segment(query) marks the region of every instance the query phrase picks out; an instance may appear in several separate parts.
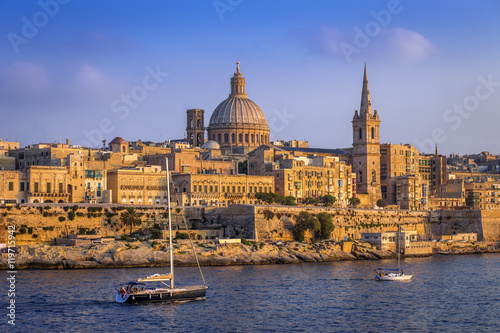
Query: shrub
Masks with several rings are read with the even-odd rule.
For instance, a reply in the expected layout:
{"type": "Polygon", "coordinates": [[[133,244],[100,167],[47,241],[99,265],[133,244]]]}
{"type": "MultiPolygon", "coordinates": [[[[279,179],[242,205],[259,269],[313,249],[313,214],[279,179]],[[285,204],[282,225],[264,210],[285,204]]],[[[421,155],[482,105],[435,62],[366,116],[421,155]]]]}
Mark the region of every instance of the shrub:
{"type": "Polygon", "coordinates": [[[28,234],[32,234],[33,233],[33,229],[34,228],[30,227],[28,229],[28,234]]]}
{"type": "Polygon", "coordinates": [[[66,206],[62,208],[64,209],[63,210],[66,212],[70,209],[68,208],[70,207],[66,206]]]}
{"type": "Polygon", "coordinates": [[[70,208],[74,211],[72,212],[74,212],[78,210],[78,205],[75,205],[70,208]]]}
{"type": "Polygon", "coordinates": [[[25,227],[22,227],[19,229],[19,233],[22,234],[26,234],[27,229],[25,227]]]}
{"type": "Polygon", "coordinates": [[[61,222],[63,222],[67,219],[63,216],[61,216],[57,219],[61,222]]]}
{"type": "Polygon", "coordinates": [[[33,234],[32,237],[34,238],[38,238],[38,234],[33,234]]]}
{"type": "Polygon", "coordinates": [[[48,212],[44,212],[43,215],[43,217],[48,217],[49,215],[49,213],[48,212]]]}
{"type": "Polygon", "coordinates": [[[52,208],[50,206],[44,206],[44,208],[42,209],[49,210],[52,208]]]}
{"type": "Polygon", "coordinates": [[[249,241],[244,238],[241,238],[241,243],[245,245],[250,246],[252,245],[249,241]]]}
{"type": "Polygon", "coordinates": [[[70,211],[68,214],[68,219],[71,221],[73,221],[75,217],[75,215],[74,211],[70,211]]]}
{"type": "Polygon", "coordinates": [[[188,239],[189,237],[190,236],[186,233],[177,232],[176,237],[175,235],[175,239],[188,239]]]}
{"type": "Polygon", "coordinates": [[[383,199],[378,199],[376,204],[378,207],[382,207],[382,208],[387,206],[389,204],[383,199]]]}

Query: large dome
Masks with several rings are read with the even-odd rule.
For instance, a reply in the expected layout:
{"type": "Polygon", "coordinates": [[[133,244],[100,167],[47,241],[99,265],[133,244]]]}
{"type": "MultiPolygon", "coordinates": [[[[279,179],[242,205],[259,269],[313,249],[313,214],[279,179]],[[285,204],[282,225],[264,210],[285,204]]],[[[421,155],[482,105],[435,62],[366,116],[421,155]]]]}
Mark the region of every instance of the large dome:
{"type": "Polygon", "coordinates": [[[246,149],[254,148],[260,145],[269,143],[269,129],[266,118],[263,112],[257,104],[250,100],[245,92],[245,79],[239,71],[239,63],[238,61],[236,71],[231,79],[231,91],[228,98],[221,102],[216,108],[211,116],[208,128],[208,139],[216,141],[221,145],[221,151],[228,150],[232,152],[234,147],[242,147],[246,149]]]}
{"type": "Polygon", "coordinates": [[[267,126],[267,121],[263,112],[258,105],[251,100],[245,97],[240,97],[232,96],[221,102],[216,108],[211,116],[209,126],[231,124],[250,124],[267,126]]]}

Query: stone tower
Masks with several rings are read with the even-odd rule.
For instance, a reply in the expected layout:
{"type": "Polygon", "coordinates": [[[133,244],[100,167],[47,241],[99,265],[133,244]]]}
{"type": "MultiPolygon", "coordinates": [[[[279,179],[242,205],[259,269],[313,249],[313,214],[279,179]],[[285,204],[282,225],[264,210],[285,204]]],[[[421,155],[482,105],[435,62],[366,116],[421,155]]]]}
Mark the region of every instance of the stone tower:
{"type": "Polygon", "coordinates": [[[369,204],[375,204],[377,200],[381,197],[380,170],[380,120],[376,110],[372,112],[366,67],[365,63],[360,107],[359,114],[357,109],[352,120],[353,132],[353,150],[352,165],[353,171],[356,175],[356,192],[360,194],[369,194],[369,204]]]}
{"type": "Polygon", "coordinates": [[[204,126],[204,109],[190,109],[185,112],[187,112],[187,126],[186,130],[187,134],[187,138],[190,145],[197,147],[201,147],[204,142],[205,129],[204,126]]]}

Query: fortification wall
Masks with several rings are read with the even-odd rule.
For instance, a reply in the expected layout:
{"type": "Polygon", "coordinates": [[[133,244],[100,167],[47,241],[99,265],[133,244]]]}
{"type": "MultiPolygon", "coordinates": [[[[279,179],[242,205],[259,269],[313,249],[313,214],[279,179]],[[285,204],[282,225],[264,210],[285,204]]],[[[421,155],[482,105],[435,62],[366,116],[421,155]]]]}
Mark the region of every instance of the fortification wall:
{"type": "MultiPolygon", "coordinates": [[[[120,213],[124,211],[124,208],[109,207],[105,208],[101,207],[97,207],[97,212],[94,208],[80,207],[73,211],[70,206],[52,205],[43,205],[45,206],[19,207],[0,208],[0,224],[7,226],[16,226],[16,245],[22,245],[41,242],[51,242],[56,238],[65,236],[69,234],[74,234],[90,232],[94,232],[104,237],[115,237],[130,232],[130,227],[122,224],[120,220],[120,213]],[[70,212],[74,212],[74,218],[70,221],[70,212]]],[[[153,216],[163,216],[163,211],[147,209],[137,211],[138,216],[146,223],[148,219],[153,216]]],[[[136,226],[132,229],[137,229],[141,226],[136,226]]]]}
{"type": "MultiPolygon", "coordinates": [[[[293,227],[300,212],[305,211],[313,215],[324,212],[331,215],[334,226],[332,238],[341,241],[344,237],[360,239],[363,232],[397,231],[398,226],[403,226],[404,230],[415,230],[420,234],[429,234],[442,235],[458,233],[474,232],[478,234],[478,239],[491,241],[500,239],[500,210],[441,210],[429,212],[420,211],[353,209],[255,205],[232,205],[228,207],[213,208],[209,207],[172,207],[173,224],[183,226],[183,215],[185,210],[189,228],[200,229],[218,229],[226,237],[256,239],[260,241],[269,240],[293,240],[293,227]]],[[[59,237],[91,231],[105,237],[117,237],[130,232],[130,227],[121,223],[119,214],[124,211],[125,207],[104,206],[80,207],[76,210],[74,220],[69,220],[70,206],[64,206],[47,205],[36,207],[19,207],[0,208],[0,224],[17,226],[16,244],[20,245],[39,242],[50,242],[59,237]]],[[[136,211],[143,221],[142,227],[156,223],[161,224],[166,223],[164,207],[150,208],[136,207],[136,211]]]]}
{"type": "Polygon", "coordinates": [[[481,213],[482,230],[483,236],[485,241],[492,241],[500,239],[500,210],[482,210],[481,213]]]}
{"type": "Polygon", "coordinates": [[[403,225],[405,230],[415,230],[419,233],[425,233],[425,226],[429,221],[429,217],[428,212],[422,212],[398,210],[341,209],[331,208],[299,207],[269,206],[256,206],[255,221],[257,239],[277,239],[290,240],[293,238],[292,231],[296,221],[294,217],[299,215],[302,210],[314,215],[324,212],[331,215],[334,226],[332,237],[337,240],[342,240],[346,235],[348,238],[361,239],[361,233],[368,232],[396,231],[399,225],[403,225]]]}

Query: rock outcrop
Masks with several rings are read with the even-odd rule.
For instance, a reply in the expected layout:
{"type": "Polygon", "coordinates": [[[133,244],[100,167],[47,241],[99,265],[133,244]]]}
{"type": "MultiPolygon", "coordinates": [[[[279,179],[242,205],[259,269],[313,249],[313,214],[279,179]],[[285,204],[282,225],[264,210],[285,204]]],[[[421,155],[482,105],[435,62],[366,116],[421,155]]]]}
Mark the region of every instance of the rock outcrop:
{"type": "MultiPolygon", "coordinates": [[[[168,243],[130,242],[115,241],[105,244],[95,244],[83,247],[50,246],[43,244],[24,245],[17,248],[16,265],[18,269],[78,269],[91,268],[146,267],[165,266],[169,265],[168,243]]],[[[291,242],[278,245],[274,244],[256,243],[248,245],[242,244],[232,244],[225,246],[218,246],[210,241],[196,241],[194,246],[200,265],[212,266],[271,264],[285,264],[307,262],[325,262],[341,260],[376,259],[384,257],[388,253],[380,254],[381,251],[364,252],[356,251],[352,254],[341,251],[339,245],[328,241],[311,244],[291,242]]],[[[175,266],[192,266],[197,264],[188,240],[179,240],[174,244],[175,266]]],[[[3,253],[0,262],[0,269],[7,269],[7,255],[3,253]]]]}

